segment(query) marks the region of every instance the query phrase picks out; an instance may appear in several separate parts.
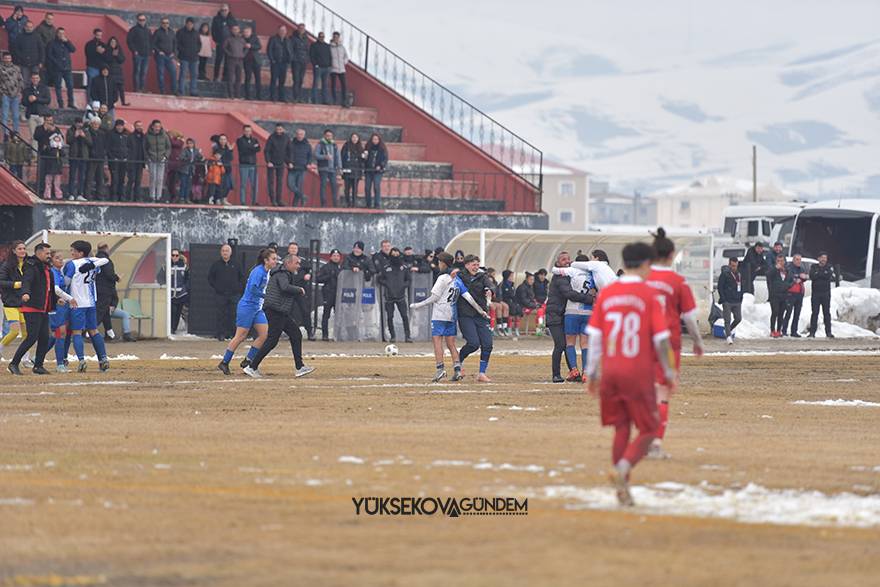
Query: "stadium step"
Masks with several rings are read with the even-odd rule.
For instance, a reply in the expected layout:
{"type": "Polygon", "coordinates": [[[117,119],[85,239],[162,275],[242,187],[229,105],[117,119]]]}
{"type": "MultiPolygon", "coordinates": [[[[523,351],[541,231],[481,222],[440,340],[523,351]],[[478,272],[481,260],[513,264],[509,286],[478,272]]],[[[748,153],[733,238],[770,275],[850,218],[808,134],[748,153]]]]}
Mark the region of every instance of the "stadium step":
{"type": "MultiPolygon", "coordinates": [[[[227,84],[223,81],[214,81],[200,80],[197,85],[198,91],[201,97],[223,98],[227,98],[227,84]]],[[[261,87],[260,101],[270,101],[270,91],[267,80],[261,87]]],[[[303,87],[305,100],[311,101],[311,87],[303,87]]],[[[355,97],[353,92],[349,91],[347,97],[347,104],[354,104],[355,97]]],[[[289,86],[285,88],[285,96],[289,99],[291,95],[291,88],[289,86]]],[[[254,87],[250,91],[255,92],[254,87]]],[[[324,105],[319,102],[318,105],[324,105]]]]}
{"type": "MultiPolygon", "coordinates": [[[[209,23],[218,10],[220,3],[195,2],[181,2],[175,1],[167,4],[174,10],[167,12],[155,10],[156,5],[147,3],[141,4],[132,2],[128,0],[58,0],[53,2],[27,2],[28,7],[61,10],[74,10],[78,12],[107,14],[111,13],[127,22],[129,26],[136,25],[136,15],[143,12],[148,18],[148,26],[152,29],[158,27],[163,16],[169,19],[171,28],[175,30],[184,26],[187,17],[194,17],[197,29],[203,21],[209,23]]],[[[233,12],[241,27],[254,26],[254,22],[241,15],[237,15],[233,12]]],[[[0,5],[16,5],[22,2],[0,0],[0,5]]]]}
{"type": "Polygon", "coordinates": [[[305,129],[307,137],[311,139],[321,138],[325,129],[330,129],[336,138],[348,138],[353,132],[358,134],[365,141],[374,132],[380,135],[386,143],[403,142],[403,128],[399,126],[353,124],[349,124],[330,121],[323,123],[304,121],[273,120],[259,119],[257,123],[270,133],[274,131],[276,124],[283,124],[288,133],[293,133],[298,128],[305,129]]]}

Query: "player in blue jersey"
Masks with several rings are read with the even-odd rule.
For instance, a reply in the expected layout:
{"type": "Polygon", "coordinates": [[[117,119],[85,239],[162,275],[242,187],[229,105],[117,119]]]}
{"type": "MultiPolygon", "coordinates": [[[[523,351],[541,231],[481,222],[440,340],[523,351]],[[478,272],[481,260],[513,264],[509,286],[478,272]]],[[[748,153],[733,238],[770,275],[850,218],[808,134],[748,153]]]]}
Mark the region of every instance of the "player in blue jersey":
{"type": "Polygon", "coordinates": [[[441,271],[431,291],[431,295],[423,301],[409,305],[412,309],[416,309],[433,304],[431,317],[432,335],[437,370],[432,382],[437,382],[446,377],[444,361],[444,341],[453,359],[454,374],[451,381],[458,381],[462,379],[460,359],[455,340],[457,332],[456,323],[458,317],[457,302],[459,297],[463,296],[477,312],[487,318],[489,317],[475,301],[458,275],[459,269],[451,269],[454,259],[450,254],[443,252],[437,255],[438,266],[441,271]]]}
{"type": "MultiPolygon", "coordinates": [[[[56,371],[60,373],[70,372],[67,366],[67,351],[71,340],[67,335],[67,329],[70,312],[70,306],[58,304],[54,312],[50,312],[50,329],[53,336],[50,340],[50,351],[54,346],[56,359],[56,371]]],[[[69,294],[69,290],[65,286],[65,280],[62,271],[65,262],[62,251],[53,250],[51,259],[52,265],[51,270],[53,274],[55,283],[64,291],[69,294]]]]}
{"type": "Polygon", "coordinates": [[[267,248],[260,251],[255,267],[251,270],[242,296],[237,306],[236,317],[236,331],[226,350],[223,358],[218,367],[226,376],[230,374],[229,365],[238,346],[246,339],[251,328],[257,332],[257,336],[249,350],[246,357],[240,364],[243,369],[249,366],[250,362],[257,354],[268,336],[268,321],[263,310],[263,304],[270,271],[277,266],[277,255],[274,249],[267,248]]]}
{"type": "Polygon", "coordinates": [[[110,366],[107,356],[104,339],[97,329],[96,301],[97,297],[94,279],[102,266],[110,261],[105,258],[90,257],[91,245],[88,241],[78,240],[72,243],[70,250],[71,260],[67,261],[62,270],[65,287],[76,302],[76,307],[70,309],[69,323],[72,336],[72,343],[79,362],[78,372],[86,372],[84,352],[83,330],[88,332],[99,361],[100,372],[106,372],[110,366]]]}

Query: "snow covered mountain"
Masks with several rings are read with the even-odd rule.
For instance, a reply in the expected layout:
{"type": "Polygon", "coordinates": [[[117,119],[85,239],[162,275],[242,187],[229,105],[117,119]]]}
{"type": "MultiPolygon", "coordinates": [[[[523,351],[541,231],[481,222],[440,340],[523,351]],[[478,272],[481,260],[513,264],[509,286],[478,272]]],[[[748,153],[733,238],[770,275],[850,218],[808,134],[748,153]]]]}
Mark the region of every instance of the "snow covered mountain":
{"type": "Polygon", "coordinates": [[[417,13],[406,0],[387,0],[379,11],[352,0],[341,0],[332,6],[425,71],[452,88],[555,159],[610,180],[617,190],[653,191],[708,175],[751,176],[751,146],[758,146],[759,177],[809,198],[848,195],[880,196],[880,37],[875,27],[880,17],[880,1],[852,0],[830,3],[813,0],[719,1],[670,0],[660,3],[637,0],[627,2],[558,0],[541,3],[495,0],[419,3],[417,13]]]}

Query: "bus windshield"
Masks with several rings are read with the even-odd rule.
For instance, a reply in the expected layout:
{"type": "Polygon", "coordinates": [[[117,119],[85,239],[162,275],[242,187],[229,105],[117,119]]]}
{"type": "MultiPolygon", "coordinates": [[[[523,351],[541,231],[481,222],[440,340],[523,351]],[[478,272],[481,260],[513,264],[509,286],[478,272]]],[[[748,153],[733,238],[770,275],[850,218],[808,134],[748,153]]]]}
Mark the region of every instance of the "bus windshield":
{"type": "Polygon", "coordinates": [[[873,214],[848,210],[804,210],[798,217],[793,235],[792,254],[799,253],[808,258],[816,259],[820,252],[828,253],[830,264],[840,267],[840,277],[847,281],[857,281],[866,278],[866,267],[869,251],[870,234],[873,214]]]}

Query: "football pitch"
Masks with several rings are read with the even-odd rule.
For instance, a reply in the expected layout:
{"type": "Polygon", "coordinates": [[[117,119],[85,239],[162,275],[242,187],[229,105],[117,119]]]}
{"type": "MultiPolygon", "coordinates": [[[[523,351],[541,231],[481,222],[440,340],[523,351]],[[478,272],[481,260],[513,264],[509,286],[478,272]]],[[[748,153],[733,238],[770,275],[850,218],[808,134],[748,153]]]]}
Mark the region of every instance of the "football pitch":
{"type": "MultiPolygon", "coordinates": [[[[491,386],[474,383],[474,360],[463,382],[428,384],[434,365],[431,356],[312,356],[306,362],[318,369],[307,378],[293,379],[290,358],[267,358],[262,381],[249,379],[237,369],[227,378],[216,370],[218,343],[113,345],[110,354],[133,353],[141,358],[113,361],[111,372],[100,374],[93,362],[88,373],[0,379],[0,585],[246,586],[263,585],[876,585],[880,570],[880,377],[877,353],[685,356],[681,389],[673,399],[666,448],[672,459],[643,461],[633,472],[635,509],[620,509],[607,482],[611,430],[599,427],[597,403],[578,384],[548,385],[548,358],[531,352],[493,356],[491,386]],[[512,504],[519,514],[468,510],[468,503],[512,504]]],[[[306,355],[322,348],[306,343],[306,355]]]]}

